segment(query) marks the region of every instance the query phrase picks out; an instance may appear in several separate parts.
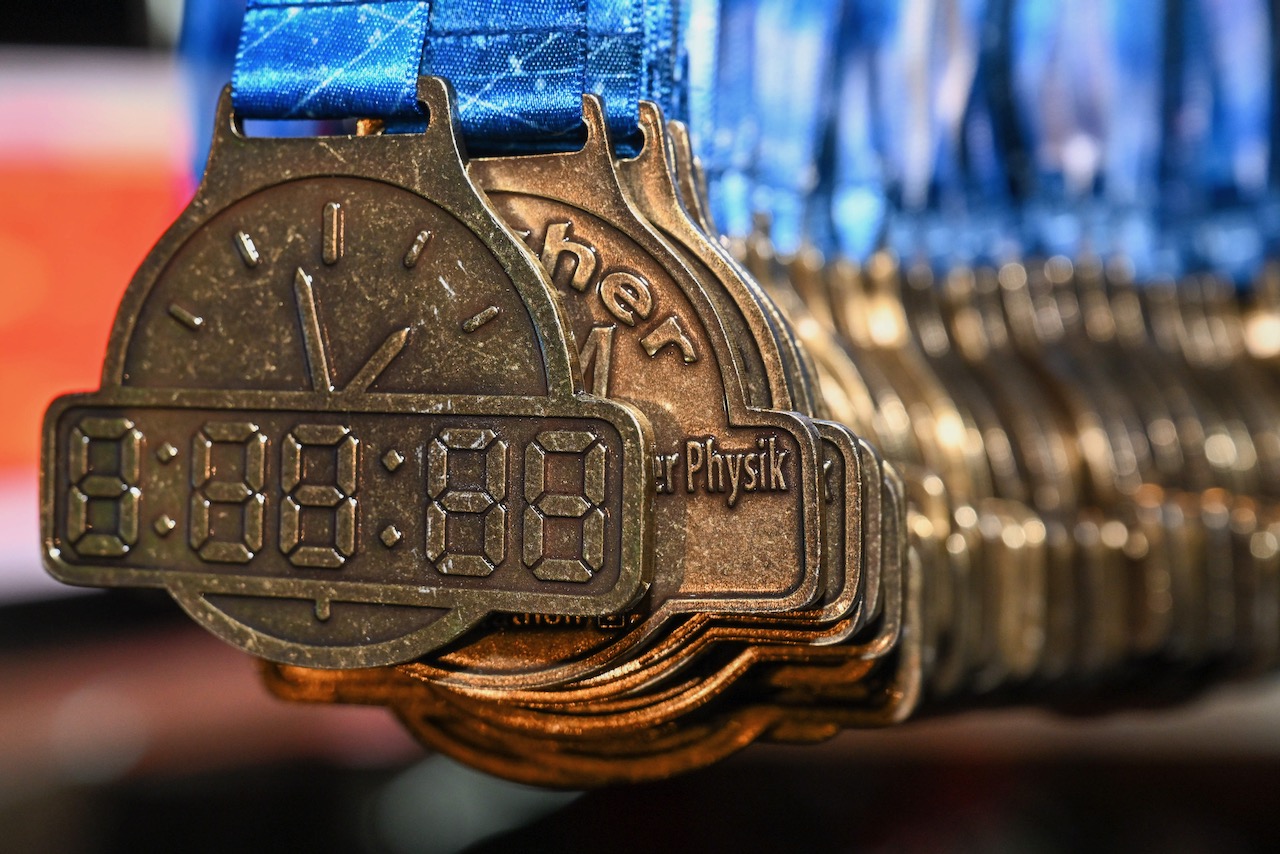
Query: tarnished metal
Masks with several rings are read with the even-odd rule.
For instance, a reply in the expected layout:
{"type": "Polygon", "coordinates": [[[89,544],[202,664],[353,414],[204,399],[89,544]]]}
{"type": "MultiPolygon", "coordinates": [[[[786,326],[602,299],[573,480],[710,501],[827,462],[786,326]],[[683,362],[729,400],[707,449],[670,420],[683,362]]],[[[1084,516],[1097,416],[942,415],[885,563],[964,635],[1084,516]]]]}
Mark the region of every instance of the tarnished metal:
{"type": "MultiPolygon", "coordinates": [[[[854,680],[871,672],[873,659],[893,651],[900,630],[903,599],[900,550],[885,556],[897,563],[886,571],[893,589],[886,619],[877,621],[870,638],[850,647],[808,647],[813,641],[837,642],[863,623],[857,583],[865,538],[880,539],[880,464],[873,451],[840,425],[819,423],[828,452],[824,488],[827,503],[849,496],[828,509],[823,547],[825,559],[842,559],[854,573],[851,584],[844,584],[845,567],[829,566],[823,609],[776,617],[698,614],[670,625],[660,638],[619,667],[562,686],[539,688],[444,686],[419,664],[402,671],[436,683],[432,692],[470,710],[466,713],[510,732],[552,738],[608,737],[607,752],[650,726],[675,724],[768,662],[770,683],[782,688],[854,680]],[[860,509],[869,494],[876,530],[866,532],[860,509]],[[864,460],[874,461],[875,480],[862,475],[864,460]]],[[[673,179],[680,166],[669,166],[663,154],[663,127],[657,112],[647,107],[641,116],[648,142],[638,158],[618,165],[637,210],[661,229],[690,266],[695,284],[711,298],[721,316],[755,317],[753,335],[771,336],[737,344],[776,360],[775,327],[761,323],[763,296],[683,212],[673,179]]],[[[401,690],[388,692],[385,685],[357,673],[322,675],[287,667],[272,673],[272,686],[290,696],[339,695],[348,700],[391,704],[402,715],[422,716],[421,734],[430,741],[445,712],[435,705],[426,710],[415,698],[428,688],[403,679],[401,690]]],[[[791,387],[772,386],[775,399],[789,400],[795,379],[793,367],[784,374],[791,387]]]]}
{"type": "Polygon", "coordinates": [[[165,587],[206,628],[262,657],[265,682],[281,698],[386,705],[420,740],[479,768],[526,782],[570,786],[651,779],[712,762],[756,740],[811,744],[848,727],[889,726],[922,703],[1044,695],[1055,702],[1087,703],[1143,668],[1142,700],[1179,696],[1210,672],[1253,672],[1280,662],[1280,380],[1262,331],[1278,314],[1272,288],[1246,310],[1213,279],[1137,289],[1122,265],[1052,258],[935,272],[882,251],[860,266],[807,248],[779,259],[766,229],[731,245],[717,236],[685,128],[642,102],[638,155],[616,158],[598,98],[584,97],[585,146],[575,152],[463,160],[444,82],[423,80],[426,133],[394,136],[366,120],[355,137],[291,140],[245,139],[224,95],[207,176],[195,200],[142,266],[121,305],[98,393],[59,398],[46,416],[41,522],[50,572],[74,584],[165,587]]]}
{"type": "Polygon", "coordinates": [[[431,121],[423,135],[305,140],[248,139],[240,133],[224,92],[206,180],[193,202],[148,257],[125,295],[111,338],[100,393],[59,399],[46,418],[42,525],[49,570],[70,583],[165,587],[201,624],[237,645],[273,660],[325,667],[369,666],[407,660],[454,640],[495,610],[599,617],[627,612],[646,592],[651,574],[652,445],[645,417],[632,407],[582,394],[577,357],[544,273],[474,191],[462,168],[445,84],[427,78],[419,89],[431,121]]]}
{"type": "Polygon", "coordinates": [[[561,683],[595,673],[656,639],[667,621],[680,614],[712,611],[754,613],[786,610],[810,604],[823,588],[820,545],[822,509],[817,432],[808,420],[795,414],[749,408],[743,396],[739,362],[719,315],[675,250],[640,215],[619,186],[599,102],[591,97],[583,99],[588,138],[580,152],[471,161],[469,173],[508,222],[543,259],[561,298],[594,392],[634,404],[652,422],[656,444],[655,575],[646,610],[617,630],[586,627],[549,633],[523,631],[515,624],[412,667],[420,674],[462,687],[524,688],[561,683]]]}

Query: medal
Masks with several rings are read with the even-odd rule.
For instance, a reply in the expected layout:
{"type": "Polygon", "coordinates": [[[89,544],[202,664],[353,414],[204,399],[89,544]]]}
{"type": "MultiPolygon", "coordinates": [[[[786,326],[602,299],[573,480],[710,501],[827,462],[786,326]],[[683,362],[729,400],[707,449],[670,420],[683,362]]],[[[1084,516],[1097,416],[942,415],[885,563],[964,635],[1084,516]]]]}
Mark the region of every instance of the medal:
{"type": "MultiPolygon", "coordinates": [[[[888,727],[917,712],[1009,698],[1080,709],[1177,699],[1215,675],[1269,669],[1280,651],[1280,455],[1273,351],[1259,337],[1275,312],[1269,289],[1245,306],[1210,273],[1164,279],[1152,242],[1156,217],[1136,202],[1156,160],[1120,109],[1074,102],[1051,123],[1039,100],[1098,76],[1139,91],[1155,63],[1153,23],[1002,14],[1003,40],[978,39],[984,9],[943,2],[933,18],[842,3],[727,3],[721,11],[662,3],[551,2],[531,9],[453,3],[322,2],[291,8],[251,1],[233,85],[220,101],[208,169],[195,199],[142,265],[120,308],[98,392],[55,400],[45,422],[41,525],[49,571],[69,584],[164,587],[205,628],[262,659],[264,684],[283,699],[385,705],[424,743],[483,770],[530,783],[573,787],[662,777],[717,760],[758,740],[814,744],[848,727],[888,727]],[[359,118],[355,135],[271,140],[244,135],[242,118],[359,118]],[[1105,148],[1117,159],[1104,184],[1072,143],[1105,148]],[[1111,62],[1121,44],[1133,49],[1125,69],[1111,62]]],[[[1239,265],[1218,248],[1173,253],[1222,272],[1239,265]]],[[[1235,104],[1240,152],[1254,136],[1247,99],[1235,104]]],[[[1212,237],[1230,211],[1173,230],[1212,237]]],[[[1188,199],[1223,177],[1209,169],[1186,178],[1188,199]]]]}
{"type": "Polygon", "coordinates": [[[544,277],[475,193],[461,171],[445,86],[437,81],[420,87],[431,121],[424,134],[335,140],[321,148],[291,140],[251,140],[239,135],[224,97],[205,187],[131,283],[113,333],[101,394],[60,400],[46,422],[43,531],[52,572],[70,583],[166,587],[193,617],[223,638],[274,660],[330,667],[371,666],[409,658],[453,641],[492,611],[485,587],[504,588],[510,609],[597,617],[622,612],[647,591],[651,569],[647,520],[649,423],[632,409],[579,400],[567,334],[544,277]],[[535,523],[548,516],[578,519],[577,552],[547,554],[552,537],[535,523]],[[582,473],[576,495],[546,478],[553,459],[575,460],[582,473]],[[450,483],[466,458],[483,472],[477,482],[450,483]],[[450,532],[450,513],[466,514],[474,531],[450,532]],[[280,162],[290,162],[289,182],[279,183],[280,162]],[[424,583],[421,560],[434,568],[424,583]],[[621,513],[624,500],[642,511],[621,513]],[[374,283],[399,278],[397,289],[374,283]]]}

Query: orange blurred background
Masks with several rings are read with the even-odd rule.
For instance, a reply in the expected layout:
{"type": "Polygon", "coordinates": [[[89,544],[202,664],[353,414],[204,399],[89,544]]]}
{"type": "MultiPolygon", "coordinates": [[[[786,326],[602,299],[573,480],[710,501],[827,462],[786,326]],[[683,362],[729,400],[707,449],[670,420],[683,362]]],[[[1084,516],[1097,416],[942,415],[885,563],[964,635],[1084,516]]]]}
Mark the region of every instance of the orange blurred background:
{"type": "Polygon", "coordinates": [[[96,388],[110,325],[123,290],[144,255],[181,208],[191,185],[185,171],[189,143],[182,109],[171,108],[180,88],[176,73],[165,60],[109,64],[107,74],[97,67],[69,75],[65,67],[50,79],[43,59],[32,56],[29,70],[13,59],[0,72],[0,116],[21,117],[20,128],[9,128],[0,149],[0,381],[7,418],[0,419],[0,469],[31,471],[38,459],[40,419],[53,393],[96,388]],[[32,93],[23,78],[39,78],[39,91],[32,93]]]}
{"type": "Polygon", "coordinates": [[[187,170],[191,145],[184,83],[172,59],[167,56],[9,49],[0,63],[0,176],[0,426],[0,602],[58,591],[40,570],[35,499],[41,423],[44,408],[57,394],[97,388],[105,347],[120,296],[147,251],[185,203],[194,187],[187,170]]]}

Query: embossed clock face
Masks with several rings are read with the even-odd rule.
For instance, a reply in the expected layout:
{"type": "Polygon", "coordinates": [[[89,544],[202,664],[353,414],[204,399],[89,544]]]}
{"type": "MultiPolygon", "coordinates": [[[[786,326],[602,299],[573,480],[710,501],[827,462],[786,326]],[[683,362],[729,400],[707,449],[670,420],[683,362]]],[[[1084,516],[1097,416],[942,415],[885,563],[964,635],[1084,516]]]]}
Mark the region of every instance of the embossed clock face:
{"type": "Polygon", "coordinates": [[[627,607],[646,589],[643,520],[623,507],[644,504],[648,460],[636,415],[614,404],[568,397],[543,348],[554,346],[556,330],[539,329],[531,302],[541,279],[517,281],[473,229],[419,195],[374,180],[344,177],[290,181],[241,199],[212,216],[178,246],[136,304],[117,324],[102,393],[59,399],[47,415],[43,528],[51,571],[71,583],[166,586],[191,614],[222,637],[277,660],[331,667],[367,666],[406,660],[453,639],[492,610],[604,615],[627,607]]]}
{"type": "Polygon", "coordinates": [[[290,182],[249,196],[216,215],[177,251],[148,295],[126,350],[124,385],[191,389],[360,390],[379,392],[546,395],[547,384],[533,322],[505,271],[473,234],[443,210],[419,196],[379,182],[354,177],[290,182]]]}

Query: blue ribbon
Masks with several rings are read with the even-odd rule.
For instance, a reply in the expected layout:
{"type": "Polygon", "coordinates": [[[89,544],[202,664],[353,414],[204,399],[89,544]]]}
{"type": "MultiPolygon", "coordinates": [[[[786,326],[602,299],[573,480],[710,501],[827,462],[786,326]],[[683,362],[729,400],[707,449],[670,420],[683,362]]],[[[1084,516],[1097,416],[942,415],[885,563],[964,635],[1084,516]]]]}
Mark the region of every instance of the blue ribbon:
{"type": "Polygon", "coordinates": [[[1171,204],[1171,213],[1183,222],[1174,227],[1189,267],[1216,271],[1243,285],[1252,281],[1260,269],[1264,244],[1258,214],[1266,189],[1269,150],[1271,85],[1267,8],[1263,0],[1186,0],[1187,23],[1178,133],[1173,139],[1183,168],[1183,195],[1171,204]]]}
{"type": "Polygon", "coordinates": [[[1016,7],[1015,28],[1014,90],[1034,168],[1033,195],[1025,209],[1028,246],[1037,253],[1075,255],[1084,243],[1086,208],[1091,204],[1097,184],[1102,149],[1097,80],[1109,58],[1101,46],[1097,0],[1083,0],[1069,10],[1052,0],[1025,0],[1016,7]]]}
{"type": "Polygon", "coordinates": [[[971,263],[982,249],[975,214],[980,184],[976,185],[967,169],[965,135],[967,130],[982,127],[982,115],[974,110],[975,90],[983,57],[981,39],[986,9],[983,0],[951,0],[941,4],[929,28],[928,75],[929,117],[927,159],[921,169],[929,212],[921,218],[922,236],[917,251],[940,267],[947,267],[958,262],[971,263]]]}
{"type": "Polygon", "coordinates": [[[353,116],[403,118],[417,115],[416,84],[429,18],[429,3],[416,0],[376,0],[367,3],[348,0],[250,0],[246,11],[233,79],[235,106],[240,115],[249,118],[343,118],[353,116]]]}
{"type": "Polygon", "coordinates": [[[975,195],[966,159],[965,130],[981,125],[981,116],[973,111],[975,84],[982,58],[981,37],[986,9],[983,0],[944,0],[938,3],[904,3],[892,16],[879,12],[881,36],[872,47],[873,95],[877,128],[876,150],[884,165],[885,191],[892,204],[885,219],[886,240],[899,254],[945,266],[974,259],[983,241],[972,217],[975,195]]]}
{"type": "Polygon", "coordinates": [[[1002,139],[1003,129],[997,107],[999,81],[1007,46],[1001,37],[1007,9],[1005,3],[980,0],[981,9],[971,8],[972,21],[977,33],[977,65],[969,101],[962,123],[960,161],[970,214],[969,250],[973,261],[998,264],[1016,255],[1019,250],[1013,213],[1011,166],[1002,139]]]}
{"type": "Polygon", "coordinates": [[[681,7],[687,68],[686,109],[693,148],[704,156],[713,148],[716,129],[716,102],[718,92],[716,63],[719,49],[720,29],[720,0],[683,0],[681,7]]]}
{"type": "Polygon", "coordinates": [[[1106,108],[1107,132],[1104,159],[1104,194],[1108,208],[1108,221],[1099,248],[1104,257],[1125,256],[1139,279],[1147,279],[1169,265],[1158,260],[1154,201],[1157,197],[1161,136],[1160,105],[1161,100],[1160,71],[1163,60],[1164,22],[1161,14],[1134,14],[1131,4],[1121,0],[1110,0],[1106,11],[1107,49],[1113,59],[1110,95],[1106,108]]]}
{"type": "Polygon", "coordinates": [[[711,130],[705,134],[701,152],[708,179],[712,217],[727,235],[744,236],[751,231],[750,174],[757,159],[758,123],[755,109],[752,65],[756,32],[755,0],[721,0],[716,54],[714,59],[715,95],[706,106],[708,117],[703,121],[711,130]]]}
{"type": "Polygon", "coordinates": [[[581,96],[589,91],[603,96],[612,132],[623,142],[637,139],[637,101],[655,99],[671,117],[682,118],[687,111],[679,0],[324,0],[249,0],[233,80],[233,97],[238,114],[252,118],[383,118],[396,130],[419,126],[422,118],[415,94],[418,75],[448,77],[457,92],[461,127],[472,151],[528,151],[568,147],[582,138],[581,96]]]}
{"type": "Polygon", "coordinates": [[[198,180],[207,160],[217,101],[232,71],[237,42],[244,13],[244,3],[233,0],[206,2],[199,0],[186,0],[178,46],[183,72],[189,88],[189,112],[195,145],[192,153],[191,174],[198,180]]]}
{"type": "Polygon", "coordinates": [[[841,11],[839,0],[759,0],[757,15],[759,33],[753,64],[760,133],[760,142],[752,203],[753,209],[768,214],[774,246],[782,256],[796,252],[807,236],[812,239],[814,226],[811,208],[819,183],[818,163],[823,131],[827,122],[833,78],[834,33],[838,31],[841,11]]]}
{"type": "Polygon", "coordinates": [[[1265,0],[1086,0],[1068,5],[1052,0],[581,0],[248,0],[235,76],[235,104],[243,117],[383,117],[392,130],[421,126],[414,90],[420,73],[447,76],[459,93],[460,120],[471,151],[523,151],[570,148],[581,139],[580,96],[587,91],[603,96],[612,131],[624,152],[635,142],[637,101],[656,99],[670,118],[685,118],[710,180],[712,214],[729,235],[747,235],[758,211],[771,216],[775,241],[784,253],[807,241],[860,259],[886,242],[905,254],[924,255],[942,266],[969,260],[997,260],[1019,251],[1127,255],[1141,276],[1210,268],[1243,282],[1253,275],[1266,247],[1280,245],[1280,157],[1274,150],[1276,3],[1265,0]]]}
{"type": "Polygon", "coordinates": [[[889,129],[876,121],[877,67],[881,47],[896,30],[900,14],[900,4],[880,3],[875,0],[855,0],[848,5],[839,37],[839,56],[837,62],[837,105],[833,112],[835,152],[832,167],[831,211],[836,245],[844,256],[861,261],[868,257],[879,245],[888,209],[885,164],[879,153],[884,135],[889,129]]]}

